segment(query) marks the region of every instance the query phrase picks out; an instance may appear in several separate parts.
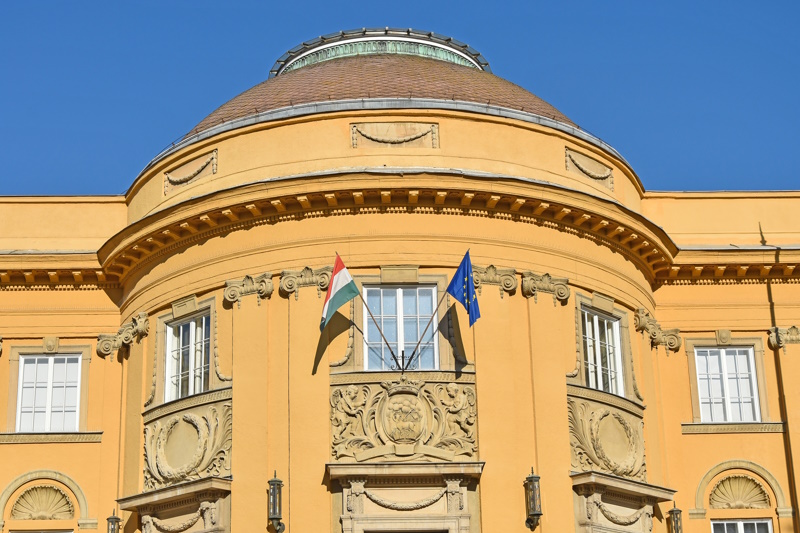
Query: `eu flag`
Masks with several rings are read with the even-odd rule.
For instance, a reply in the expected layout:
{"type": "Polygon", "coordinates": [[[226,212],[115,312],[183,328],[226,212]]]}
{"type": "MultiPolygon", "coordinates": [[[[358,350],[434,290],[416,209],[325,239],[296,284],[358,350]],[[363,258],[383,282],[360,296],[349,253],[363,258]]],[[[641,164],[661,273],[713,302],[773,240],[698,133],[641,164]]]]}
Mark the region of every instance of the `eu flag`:
{"type": "Polygon", "coordinates": [[[473,277],[473,270],[469,252],[467,251],[449,285],[447,291],[466,308],[469,318],[469,326],[471,327],[478,318],[480,318],[480,314],[473,277]]]}

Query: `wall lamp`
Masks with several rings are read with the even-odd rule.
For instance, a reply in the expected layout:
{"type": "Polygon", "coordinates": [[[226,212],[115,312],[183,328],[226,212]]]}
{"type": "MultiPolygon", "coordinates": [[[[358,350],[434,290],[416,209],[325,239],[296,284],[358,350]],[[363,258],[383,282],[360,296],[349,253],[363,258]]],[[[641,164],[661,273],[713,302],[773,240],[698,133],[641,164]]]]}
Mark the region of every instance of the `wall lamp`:
{"type": "Polygon", "coordinates": [[[112,515],[107,518],[107,533],[119,533],[120,529],[121,517],[116,516],[114,508],[112,511],[112,515]]]}
{"type": "Polygon", "coordinates": [[[669,517],[668,520],[670,528],[670,533],[683,533],[682,526],[682,510],[676,507],[674,500],[673,503],[673,509],[669,510],[668,513],[669,517]]]}
{"type": "Polygon", "coordinates": [[[527,476],[524,482],[525,491],[526,509],[527,516],[525,524],[529,529],[534,530],[538,525],[542,513],[540,487],[540,476],[534,474],[533,468],[531,468],[531,474],[527,476]]]}
{"type": "Polygon", "coordinates": [[[269,482],[268,517],[277,533],[282,533],[285,529],[285,525],[282,521],[282,490],[283,484],[281,480],[277,478],[277,474],[275,470],[274,476],[269,482]]]}

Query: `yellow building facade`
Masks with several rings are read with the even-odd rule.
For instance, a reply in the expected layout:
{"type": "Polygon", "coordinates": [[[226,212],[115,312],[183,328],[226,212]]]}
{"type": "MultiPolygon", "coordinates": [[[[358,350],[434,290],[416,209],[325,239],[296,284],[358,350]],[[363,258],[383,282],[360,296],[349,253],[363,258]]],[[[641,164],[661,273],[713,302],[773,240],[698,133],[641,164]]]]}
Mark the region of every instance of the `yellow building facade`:
{"type": "Polygon", "coordinates": [[[156,156],[121,197],[0,197],[0,380],[8,391],[0,396],[0,520],[2,532],[105,530],[113,508],[125,533],[288,531],[346,533],[628,532],[673,532],[670,510],[677,506],[685,532],[798,532],[796,483],[800,461],[800,394],[791,380],[800,374],[800,319],[798,192],[649,193],[621,154],[521,87],[494,76],[479,52],[451,38],[410,30],[379,29],[336,33],[304,43],[279,58],[266,81],[218,108],[180,141],[156,156]],[[320,334],[320,315],[338,252],[363,295],[342,306],[320,334]],[[470,328],[468,314],[445,290],[468,249],[481,318],[470,328]],[[525,482],[532,469],[540,479],[541,518],[527,521],[525,482]],[[280,521],[269,519],[268,488],[274,474],[282,480],[280,521]],[[416,353],[404,372],[392,357],[416,353]]]}

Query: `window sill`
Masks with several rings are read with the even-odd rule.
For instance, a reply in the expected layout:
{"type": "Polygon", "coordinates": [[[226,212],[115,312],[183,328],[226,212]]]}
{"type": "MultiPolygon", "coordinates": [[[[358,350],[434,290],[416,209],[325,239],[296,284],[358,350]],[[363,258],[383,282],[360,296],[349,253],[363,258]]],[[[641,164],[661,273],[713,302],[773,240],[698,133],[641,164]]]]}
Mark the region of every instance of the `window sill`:
{"type": "Polygon", "coordinates": [[[718,434],[741,433],[784,433],[784,424],[781,422],[756,422],[754,423],[685,423],[681,424],[681,430],[682,434],[718,434]]]}
{"type": "Polygon", "coordinates": [[[101,443],[102,431],[96,432],[81,432],[59,433],[49,432],[27,433],[0,433],[0,444],[32,444],[55,443],[101,443]]]}

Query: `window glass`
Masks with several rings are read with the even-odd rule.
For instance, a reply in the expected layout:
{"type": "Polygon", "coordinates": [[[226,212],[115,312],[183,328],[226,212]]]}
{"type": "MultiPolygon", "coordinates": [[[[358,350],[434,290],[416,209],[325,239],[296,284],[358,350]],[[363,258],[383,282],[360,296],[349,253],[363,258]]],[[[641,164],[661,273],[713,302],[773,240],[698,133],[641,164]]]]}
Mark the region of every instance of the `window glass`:
{"type": "Polygon", "coordinates": [[[210,312],[179,322],[168,324],[165,400],[170,401],[209,390],[210,380],[210,312]]]}
{"type": "Polygon", "coordinates": [[[725,348],[717,347],[715,348],[695,348],[695,356],[701,417],[701,421],[708,423],[735,422],[760,422],[760,414],[754,368],[753,349],[739,347],[725,348]]]}
{"type": "Polygon", "coordinates": [[[582,340],[584,351],[584,376],[586,386],[618,395],[624,394],[620,341],[619,334],[619,320],[615,318],[587,308],[581,308],[582,324],[582,340]]]}
{"type": "Polygon", "coordinates": [[[395,370],[398,366],[392,358],[392,351],[400,362],[404,353],[410,369],[420,369],[429,370],[438,368],[438,347],[436,341],[438,322],[435,311],[436,299],[436,286],[377,286],[364,288],[366,302],[375,319],[371,318],[368,311],[364,308],[364,340],[365,366],[367,370],[395,370]],[[426,326],[433,315],[433,320],[423,336],[426,326]],[[383,332],[385,340],[381,337],[378,325],[383,332]]]}
{"type": "Polygon", "coordinates": [[[72,432],[78,430],[79,412],[80,369],[81,355],[31,356],[24,355],[20,359],[20,367],[16,431],[21,432],[72,432]]]}

